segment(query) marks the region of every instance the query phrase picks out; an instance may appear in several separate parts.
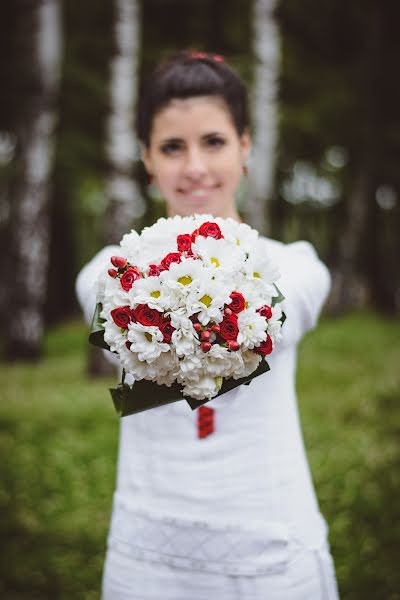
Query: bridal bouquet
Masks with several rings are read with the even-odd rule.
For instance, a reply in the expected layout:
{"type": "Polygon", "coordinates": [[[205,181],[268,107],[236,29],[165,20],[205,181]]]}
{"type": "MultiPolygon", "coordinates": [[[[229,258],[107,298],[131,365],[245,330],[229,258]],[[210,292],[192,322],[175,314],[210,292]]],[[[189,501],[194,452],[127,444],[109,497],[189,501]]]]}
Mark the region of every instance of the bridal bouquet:
{"type": "Polygon", "coordinates": [[[122,237],[120,255],[111,257],[111,263],[98,282],[98,307],[94,321],[92,341],[117,353],[124,370],[135,381],[131,388],[124,383],[112,392],[117,407],[127,414],[186,397],[193,408],[269,369],[266,359],[279,339],[284,316],[278,304],[283,298],[275,284],[279,277],[279,271],[266,255],[264,245],[255,230],[232,219],[215,218],[209,215],[196,215],[188,217],[161,218],[153,226],[145,228],[139,236],[134,230],[122,237]],[[143,383],[153,382],[152,403],[141,407],[138,391],[149,399],[149,390],[145,391],[143,383]],[[154,395],[156,384],[162,387],[163,393],[154,395]]]}

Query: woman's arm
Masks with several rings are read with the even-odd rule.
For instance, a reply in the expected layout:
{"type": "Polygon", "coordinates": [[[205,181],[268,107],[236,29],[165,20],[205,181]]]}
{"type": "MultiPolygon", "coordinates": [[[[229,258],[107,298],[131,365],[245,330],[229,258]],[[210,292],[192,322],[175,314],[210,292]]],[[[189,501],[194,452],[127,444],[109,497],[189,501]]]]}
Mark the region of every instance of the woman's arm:
{"type": "Polygon", "coordinates": [[[96,304],[96,286],[100,274],[105,272],[111,267],[110,260],[111,256],[120,254],[120,246],[111,245],[104,248],[100,251],[82,268],[77,277],[75,285],[76,295],[83,312],[85,320],[90,326],[96,304]]]}
{"type": "Polygon", "coordinates": [[[277,283],[285,297],[284,302],[280,305],[285,313],[287,318],[282,330],[282,340],[280,345],[284,346],[297,343],[307,331],[315,327],[322,308],[327,298],[331,284],[331,277],[327,268],[319,258],[314,248],[309,242],[301,241],[286,245],[282,254],[282,260],[279,267],[283,276],[277,283]]]}

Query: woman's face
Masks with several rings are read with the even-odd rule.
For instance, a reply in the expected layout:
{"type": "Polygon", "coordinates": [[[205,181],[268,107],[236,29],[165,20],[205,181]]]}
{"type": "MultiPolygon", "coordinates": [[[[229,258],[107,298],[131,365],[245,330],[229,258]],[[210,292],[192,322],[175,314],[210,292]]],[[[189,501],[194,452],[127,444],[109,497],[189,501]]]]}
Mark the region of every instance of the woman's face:
{"type": "Polygon", "coordinates": [[[250,140],[247,133],[239,136],[232,121],[230,113],[222,98],[211,96],[202,96],[185,99],[174,99],[154,116],[149,148],[142,148],[142,155],[147,171],[151,174],[167,204],[168,216],[186,216],[195,213],[209,213],[215,216],[238,218],[234,198],[234,193],[238,185],[250,147],[250,140]]]}

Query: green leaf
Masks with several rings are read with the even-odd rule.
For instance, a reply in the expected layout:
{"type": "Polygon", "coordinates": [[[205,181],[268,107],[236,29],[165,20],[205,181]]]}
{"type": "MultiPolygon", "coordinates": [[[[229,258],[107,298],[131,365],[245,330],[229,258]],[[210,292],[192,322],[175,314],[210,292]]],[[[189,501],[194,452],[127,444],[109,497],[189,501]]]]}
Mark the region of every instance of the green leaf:
{"type": "Polygon", "coordinates": [[[276,290],[278,295],[273,297],[272,300],[272,307],[281,302],[285,299],[285,297],[276,285],[277,284],[273,284],[276,290]]]}
{"type": "Polygon", "coordinates": [[[110,350],[109,346],[104,340],[104,328],[103,323],[106,321],[99,316],[102,310],[102,303],[97,303],[93,317],[89,335],[89,341],[91,344],[104,349],[110,350]]]}

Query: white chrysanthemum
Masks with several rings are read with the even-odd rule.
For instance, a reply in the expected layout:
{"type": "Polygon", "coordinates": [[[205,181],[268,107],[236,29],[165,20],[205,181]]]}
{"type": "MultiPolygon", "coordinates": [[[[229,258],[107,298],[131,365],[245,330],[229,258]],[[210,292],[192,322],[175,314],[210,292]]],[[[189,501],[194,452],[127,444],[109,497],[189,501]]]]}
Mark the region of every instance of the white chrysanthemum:
{"type": "Polygon", "coordinates": [[[231,303],[230,295],[232,291],[231,286],[224,281],[210,278],[208,281],[202,281],[200,286],[192,291],[187,297],[186,302],[187,311],[189,315],[195,314],[202,325],[206,325],[211,321],[218,323],[222,321],[223,317],[223,308],[225,304],[231,303]]]}
{"type": "Polygon", "coordinates": [[[168,288],[162,285],[160,277],[156,276],[152,276],[150,277],[142,278],[135,281],[131,289],[128,293],[129,299],[132,305],[143,304],[147,304],[150,308],[162,311],[166,310],[171,307],[172,300],[168,288]]]}
{"type": "Polygon", "coordinates": [[[220,378],[216,377],[212,377],[208,375],[203,375],[194,381],[186,381],[185,385],[183,386],[182,393],[191,397],[197,399],[201,400],[206,398],[210,399],[216,396],[219,391],[221,386],[221,382],[220,378]]]}
{"type": "Polygon", "coordinates": [[[130,323],[128,329],[128,339],[132,344],[130,348],[131,352],[137,352],[139,360],[147,361],[149,364],[158,358],[162,352],[168,352],[170,348],[169,344],[163,342],[163,334],[157,326],[145,326],[139,323],[130,323]]]}
{"type": "Polygon", "coordinates": [[[223,270],[224,274],[228,275],[228,272],[235,271],[240,269],[245,260],[245,254],[239,247],[228,242],[224,239],[217,239],[210,237],[206,237],[198,236],[192,247],[194,254],[200,256],[206,266],[215,269],[219,269],[223,270]]]}
{"type": "Polygon", "coordinates": [[[267,321],[265,317],[263,317],[252,308],[250,308],[243,311],[238,314],[238,324],[239,332],[237,338],[238,343],[242,345],[246,349],[251,349],[257,346],[262,342],[266,340],[267,335],[266,331],[267,325],[267,321]]]}
{"type": "Polygon", "coordinates": [[[195,353],[197,348],[200,344],[197,332],[194,330],[192,321],[188,317],[187,312],[183,307],[173,312],[167,313],[171,320],[171,324],[175,329],[171,338],[172,343],[176,352],[179,357],[191,356],[195,353]]]}
{"type": "Polygon", "coordinates": [[[207,274],[202,262],[201,261],[188,258],[189,259],[183,259],[181,263],[172,263],[169,269],[160,273],[160,279],[163,285],[171,291],[176,299],[180,301],[188,295],[192,289],[200,286],[201,282],[207,274]]]}
{"type": "Polygon", "coordinates": [[[133,379],[138,381],[144,379],[155,381],[158,374],[158,368],[156,362],[148,363],[145,361],[139,359],[137,353],[132,352],[125,347],[125,350],[121,350],[119,354],[120,354],[121,363],[126,372],[130,374],[133,378],[133,379]]]}
{"type": "Polygon", "coordinates": [[[122,251],[121,255],[127,258],[127,259],[131,264],[135,264],[140,252],[140,235],[134,230],[130,230],[132,231],[124,235],[120,243],[120,246],[122,251]]]}
{"type": "Polygon", "coordinates": [[[223,232],[225,239],[242,250],[243,252],[248,253],[253,252],[259,238],[258,232],[245,223],[238,223],[232,219],[225,219],[225,223],[221,226],[218,220],[217,221],[223,232]]]}
{"type": "Polygon", "coordinates": [[[277,267],[270,259],[265,250],[265,245],[262,240],[259,239],[253,250],[249,255],[244,268],[247,277],[260,279],[269,284],[276,282],[280,277],[280,273],[277,267]]]}
{"type": "Polygon", "coordinates": [[[260,363],[262,359],[260,355],[250,350],[242,351],[242,368],[240,372],[236,372],[232,375],[234,379],[239,379],[243,377],[247,377],[256,370],[260,363]]]}
{"type": "Polygon", "coordinates": [[[282,317],[282,311],[279,306],[275,306],[272,310],[272,315],[270,319],[268,319],[268,324],[267,331],[270,336],[272,340],[274,345],[281,340],[282,335],[281,330],[282,324],[280,320],[282,317]]]}
{"type": "Polygon", "coordinates": [[[257,278],[251,278],[249,279],[241,273],[237,273],[234,282],[235,286],[233,291],[240,291],[245,300],[246,308],[258,308],[264,304],[271,305],[273,295],[276,295],[276,290],[273,285],[269,285],[257,278]]]}
{"type": "Polygon", "coordinates": [[[104,326],[104,340],[109,346],[111,351],[114,352],[120,353],[121,348],[125,347],[125,343],[127,339],[125,331],[123,331],[115,324],[113,320],[109,318],[105,321],[104,326]]]}
{"type": "Polygon", "coordinates": [[[209,375],[213,377],[229,377],[236,370],[240,368],[243,363],[240,352],[232,352],[227,348],[223,347],[218,344],[213,344],[209,352],[204,354],[204,371],[209,375]]]}
{"type": "Polygon", "coordinates": [[[179,383],[183,383],[187,378],[194,381],[198,379],[203,371],[205,359],[206,354],[199,349],[195,353],[189,354],[184,355],[180,363],[180,371],[178,379],[179,383]]]}
{"type": "Polygon", "coordinates": [[[120,278],[112,278],[106,271],[99,279],[96,284],[97,292],[97,301],[102,303],[104,307],[105,304],[113,305],[112,308],[128,304],[128,299],[127,292],[121,287],[120,278]]]}

